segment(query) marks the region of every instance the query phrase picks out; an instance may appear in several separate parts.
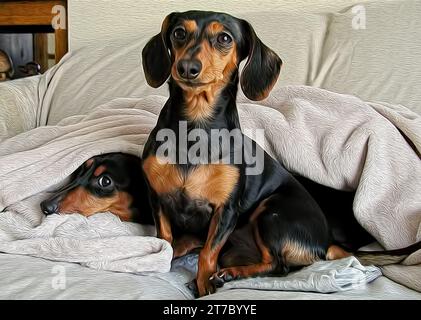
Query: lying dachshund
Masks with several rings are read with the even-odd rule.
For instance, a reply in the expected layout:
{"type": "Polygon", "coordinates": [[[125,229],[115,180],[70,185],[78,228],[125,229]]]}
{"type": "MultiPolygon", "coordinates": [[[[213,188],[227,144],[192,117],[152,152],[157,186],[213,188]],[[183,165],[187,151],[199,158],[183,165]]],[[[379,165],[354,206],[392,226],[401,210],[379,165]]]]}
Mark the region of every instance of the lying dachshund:
{"type": "MultiPolygon", "coordinates": [[[[148,191],[144,175],[141,169],[141,159],[132,155],[121,153],[111,153],[96,156],[88,160],[77,169],[71,176],[67,184],[57,191],[48,199],[41,203],[41,209],[47,215],[76,213],[87,216],[100,212],[108,211],[118,216],[124,221],[132,221],[144,224],[153,224],[152,212],[148,200],[148,191]]],[[[358,223],[353,216],[352,207],[354,193],[339,191],[320,185],[301,177],[297,177],[315,198],[325,214],[332,233],[332,238],[334,242],[342,246],[346,245],[352,251],[373,241],[371,237],[358,223]],[[341,201],[331,202],[332,197],[341,201]]],[[[223,268],[254,264],[258,262],[261,257],[258,247],[253,238],[251,225],[247,224],[242,228],[236,229],[230,236],[227,243],[222,250],[218,263],[223,268]]],[[[368,253],[356,253],[363,263],[369,264],[376,263],[391,263],[399,261],[415,250],[411,247],[402,250],[374,252],[368,253]],[[395,256],[390,260],[390,255],[395,256]]],[[[203,243],[188,235],[183,235],[175,240],[174,256],[181,256],[203,245],[203,243]]],[[[214,277],[213,283],[218,286],[224,284],[214,277]]]]}
{"type": "Polygon", "coordinates": [[[141,167],[141,159],[132,155],[121,153],[109,153],[96,156],[88,160],[75,171],[71,176],[68,183],[53,193],[51,197],[41,203],[41,209],[45,215],[56,214],[77,213],[87,216],[100,212],[110,212],[118,216],[124,221],[132,221],[144,224],[154,224],[149,204],[148,189],[141,167]]]}
{"type": "Polygon", "coordinates": [[[244,93],[250,100],[261,100],[267,97],[277,80],[282,63],[278,55],[262,43],[249,23],[224,13],[190,11],[182,13],[173,13],[167,16],[162,24],[161,32],[152,38],[143,49],[143,67],[147,82],[153,87],[159,87],[168,80],[170,95],[159,116],[158,122],[150,135],[143,152],[143,167],[150,191],[151,204],[158,236],[177,246],[176,237],[187,234],[205,243],[200,252],[197,279],[197,287],[200,296],[213,293],[216,286],[232,279],[268,274],[286,274],[291,267],[308,265],[318,260],[340,258],[350,254],[334,244],[326,217],[316,202],[298,180],[256,144],[244,135],[240,134],[241,146],[230,144],[226,153],[218,151],[216,160],[213,147],[205,147],[205,154],[212,162],[197,161],[191,151],[193,144],[180,134],[182,128],[186,128],[188,134],[200,130],[201,137],[211,140],[213,130],[230,132],[241,130],[236,104],[237,87],[239,82],[244,93]],[[250,231],[258,251],[253,262],[217,270],[217,263],[222,249],[233,231],[245,228],[250,231]],[[264,168],[259,174],[248,174],[250,167],[247,159],[254,154],[262,154],[259,165],[264,168]],[[174,133],[175,140],[163,140],[161,135],[169,130],[174,133]],[[175,159],[162,152],[166,147],[168,152],[175,150],[175,159]],[[246,63],[240,77],[238,65],[246,59],[246,63]],[[241,162],[233,159],[241,148],[241,162]]]}
{"type": "MultiPolygon", "coordinates": [[[[80,166],[70,177],[68,182],[40,204],[41,210],[45,215],[58,214],[71,214],[76,213],[88,217],[99,212],[110,212],[116,215],[123,221],[136,222],[142,224],[153,225],[154,222],[149,201],[148,189],[142,168],[142,162],[140,158],[129,154],[121,153],[108,153],[93,157],[80,166]]],[[[175,250],[175,256],[182,256],[202,244],[187,236],[178,238],[178,250],[175,250]]]]}

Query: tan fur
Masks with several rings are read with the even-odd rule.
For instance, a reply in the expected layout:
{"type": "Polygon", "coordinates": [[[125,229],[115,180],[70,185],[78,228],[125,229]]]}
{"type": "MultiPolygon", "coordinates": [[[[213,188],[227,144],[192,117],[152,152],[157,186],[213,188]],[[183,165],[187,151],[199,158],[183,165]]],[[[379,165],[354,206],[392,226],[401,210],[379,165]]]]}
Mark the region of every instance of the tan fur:
{"type": "Polygon", "coordinates": [[[262,264],[269,264],[271,265],[273,261],[273,258],[270,252],[270,251],[265,245],[260,235],[258,225],[257,227],[257,223],[254,223],[253,226],[254,238],[259,249],[261,253],[262,259],[262,264]]]}
{"type": "Polygon", "coordinates": [[[201,165],[195,168],[185,176],[183,175],[175,164],[162,163],[157,156],[150,156],[143,162],[143,168],[149,183],[155,192],[162,194],[173,192],[181,188],[192,199],[204,199],[217,206],[223,205],[227,201],[239,178],[239,170],[235,166],[224,164],[215,164],[201,165]]]}
{"type": "Polygon", "coordinates": [[[125,192],[118,192],[113,196],[101,198],[94,196],[82,187],[78,187],[68,193],[64,199],[59,203],[59,213],[78,213],[88,217],[98,212],[105,212],[109,211],[118,216],[124,221],[128,221],[131,219],[130,210],[130,206],[133,200],[129,194],[125,192]]]}
{"type": "Polygon", "coordinates": [[[327,253],[326,254],[326,259],[329,260],[334,260],[343,258],[351,256],[351,254],[340,247],[335,245],[331,245],[328,249],[327,253]]]}
{"type": "MultiPolygon", "coordinates": [[[[209,279],[209,274],[212,274],[214,278],[217,275],[229,275],[233,278],[241,278],[253,276],[272,271],[274,266],[273,263],[273,257],[268,247],[266,247],[260,235],[258,227],[256,223],[253,223],[252,228],[253,226],[254,239],[261,254],[261,261],[258,263],[246,266],[237,266],[221,269],[219,272],[215,273],[216,269],[216,263],[219,253],[225,242],[228,236],[225,236],[217,246],[212,247],[213,240],[216,233],[216,227],[218,219],[217,215],[222,213],[218,210],[211,222],[207,240],[204,249],[201,251],[199,259],[199,266],[197,279],[198,289],[201,296],[208,293],[211,286],[209,286],[207,279],[209,279]]],[[[261,206],[264,206],[263,201],[261,206]]]]}
{"type": "Polygon", "coordinates": [[[182,235],[181,237],[175,240],[173,247],[173,257],[180,257],[188,253],[194,249],[202,247],[204,243],[199,239],[198,238],[191,235],[182,235]]]}
{"type": "Polygon", "coordinates": [[[170,221],[169,220],[167,216],[160,210],[158,213],[158,218],[157,227],[158,237],[165,240],[171,244],[172,244],[173,240],[170,221]]]}
{"type": "Polygon", "coordinates": [[[100,175],[106,171],[106,167],[103,165],[101,165],[97,167],[94,172],[93,175],[96,177],[100,176],[100,175]]]}
{"type": "Polygon", "coordinates": [[[206,89],[210,90],[203,90],[203,88],[199,90],[186,90],[185,95],[186,107],[185,114],[189,120],[194,121],[202,121],[211,119],[213,114],[213,107],[217,94],[215,86],[210,86],[206,89]]]}
{"type": "Polygon", "coordinates": [[[213,216],[209,227],[207,239],[204,248],[200,251],[198,262],[197,283],[198,290],[200,297],[206,294],[213,293],[213,287],[210,283],[209,278],[216,272],[217,266],[217,260],[220,252],[228,237],[227,234],[220,242],[213,246],[214,239],[216,234],[217,225],[221,218],[220,216],[222,213],[222,207],[218,207],[215,211],[214,216],[213,216]]]}
{"type": "Polygon", "coordinates": [[[239,169],[231,165],[221,164],[209,164],[207,165],[202,165],[197,167],[190,173],[185,181],[184,186],[186,192],[192,199],[206,199],[212,204],[218,207],[226,203],[229,197],[238,181],[239,175],[239,169]]]}
{"type": "MultiPolygon", "coordinates": [[[[171,72],[173,78],[180,86],[184,90],[185,96],[186,109],[185,113],[188,119],[192,121],[203,121],[211,119],[215,101],[221,90],[229,81],[231,74],[237,67],[237,56],[235,43],[232,43],[232,46],[224,52],[212,47],[207,40],[203,40],[200,46],[200,50],[194,58],[187,54],[188,49],[195,45],[194,41],[191,41],[181,48],[173,49],[174,61],[171,72]],[[195,80],[203,85],[197,86],[190,86],[182,82],[177,72],[177,64],[182,59],[190,59],[192,58],[198,59],[202,64],[202,69],[199,75],[195,80]]],[[[207,32],[213,35],[215,35],[223,31],[223,26],[217,22],[213,22],[208,27],[207,32]]]]}
{"type": "Polygon", "coordinates": [[[200,253],[198,261],[197,284],[198,291],[200,296],[204,296],[204,295],[213,293],[214,288],[210,283],[210,277],[216,272],[217,268],[217,260],[222,247],[224,243],[220,242],[218,245],[211,249],[209,248],[204,248],[200,253]]]}
{"type": "Polygon", "coordinates": [[[163,194],[171,192],[177,189],[182,187],[184,180],[182,174],[176,165],[172,164],[165,163],[156,156],[150,156],[144,160],[143,164],[143,168],[149,183],[155,192],[159,194],[163,194]]]}
{"type": "Polygon", "coordinates": [[[208,34],[215,35],[219,34],[220,33],[224,30],[224,25],[218,22],[214,21],[209,24],[207,28],[208,34]]]}
{"type": "Polygon", "coordinates": [[[182,22],[184,23],[183,24],[185,28],[185,30],[189,33],[194,33],[197,29],[197,25],[195,20],[186,20],[182,22]]]}
{"type": "Polygon", "coordinates": [[[284,245],[281,251],[287,265],[299,266],[303,266],[312,264],[320,259],[316,256],[310,251],[299,244],[291,241],[287,241],[284,245]]]}
{"type": "Polygon", "coordinates": [[[175,56],[175,63],[173,63],[171,71],[172,75],[176,77],[176,79],[179,79],[177,71],[177,64],[180,59],[187,59],[191,57],[187,54],[188,49],[193,45],[193,41],[189,41],[185,46],[177,48],[173,48],[173,53],[175,56]]]}
{"type": "Polygon", "coordinates": [[[254,238],[258,248],[259,248],[261,255],[261,261],[255,264],[244,266],[236,266],[222,269],[217,273],[219,276],[230,275],[231,278],[242,278],[255,276],[263,273],[272,271],[274,266],[273,263],[273,258],[271,254],[269,249],[265,246],[263,241],[261,238],[257,224],[253,223],[254,238]]]}

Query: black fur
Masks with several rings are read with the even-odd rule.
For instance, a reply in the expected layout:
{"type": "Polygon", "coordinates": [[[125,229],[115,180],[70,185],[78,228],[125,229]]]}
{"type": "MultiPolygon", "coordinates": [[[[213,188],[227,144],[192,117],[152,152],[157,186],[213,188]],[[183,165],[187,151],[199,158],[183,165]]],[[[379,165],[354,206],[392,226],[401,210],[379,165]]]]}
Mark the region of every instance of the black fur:
{"type": "Polygon", "coordinates": [[[273,85],[275,84],[281,69],[282,60],[258,38],[252,26],[247,21],[242,21],[243,28],[245,37],[249,47],[247,52],[248,60],[242,72],[240,81],[242,90],[247,97],[252,100],[261,100],[266,97],[273,85]]]}
{"type": "MultiPolygon", "coordinates": [[[[269,197],[266,203],[267,209],[258,217],[257,222],[263,241],[274,257],[273,272],[279,271],[288,272],[288,262],[281,257],[280,250],[287,240],[299,243],[307,250],[320,258],[324,257],[330,242],[329,231],[325,217],[315,201],[290,173],[265,152],[261,150],[264,155],[264,171],[257,175],[246,175],[247,164],[244,157],[241,164],[234,164],[240,171],[239,179],[227,202],[222,209],[220,217],[213,212],[209,215],[208,208],[213,205],[204,199],[190,199],[180,190],[174,193],[164,195],[158,194],[151,188],[151,201],[156,221],[160,220],[156,214],[161,211],[171,220],[172,233],[190,233],[197,234],[205,240],[208,236],[207,231],[212,219],[217,219],[212,248],[216,248],[220,243],[224,243],[233,230],[248,224],[250,217],[261,202],[269,197]],[[186,227],[185,220],[196,221],[186,227]]],[[[225,14],[195,11],[171,15],[171,24],[168,28],[168,33],[183,19],[195,20],[200,31],[211,21],[217,21],[223,24],[233,36],[236,45],[239,62],[248,56],[248,62],[242,76],[242,86],[248,98],[257,99],[266,95],[278,77],[281,61],[277,55],[263,44],[247,22],[225,14]]],[[[241,129],[236,106],[236,97],[239,79],[236,69],[227,84],[222,90],[213,106],[212,120],[198,123],[188,120],[188,130],[199,128],[207,130],[209,137],[211,129],[241,129]]],[[[184,111],[184,96],[182,88],[171,76],[169,83],[170,97],[161,112],[156,126],[151,133],[144,149],[143,160],[155,154],[163,142],[157,141],[156,135],[159,130],[165,128],[177,133],[180,120],[187,120],[184,111]]],[[[261,149],[255,142],[243,144],[244,150],[243,156],[249,154],[255,154],[256,149],[261,149]]],[[[177,166],[187,176],[197,165],[190,163],[177,166]]],[[[145,73],[149,79],[154,68],[161,68],[157,65],[148,65],[149,61],[144,62],[147,66],[145,73]]],[[[177,154],[187,152],[177,140],[177,154]]],[[[144,50],[144,55],[149,56],[150,44],[144,50]]],[[[235,151],[231,143],[231,154],[235,151]]],[[[150,41],[156,43],[156,36],[150,41]]],[[[164,40],[169,35],[161,35],[164,40]]],[[[250,139],[242,135],[244,141],[250,139]]],[[[160,83],[162,79],[153,79],[160,83]]]]}
{"type": "Polygon", "coordinates": [[[104,198],[109,197],[120,191],[127,192],[133,199],[129,212],[132,221],[145,224],[153,224],[153,220],[149,203],[148,189],[147,184],[143,175],[141,158],[132,155],[121,153],[110,153],[99,155],[92,158],[93,162],[91,166],[87,167],[84,163],[70,177],[69,182],[54,192],[52,196],[47,199],[40,204],[42,211],[47,214],[58,213],[60,212],[49,212],[45,209],[52,206],[58,208],[60,203],[68,193],[78,187],[83,187],[89,193],[98,198],[104,198]],[[98,184],[98,180],[102,175],[107,175],[113,182],[113,188],[101,188],[98,184]],[[93,174],[99,166],[105,166],[107,171],[97,177],[93,174]]]}
{"type": "Polygon", "coordinates": [[[142,50],[142,63],[146,79],[149,85],[155,88],[159,87],[169,78],[172,63],[170,57],[168,50],[169,50],[167,37],[168,26],[171,22],[173,15],[173,13],[167,17],[162,26],[161,32],[153,37],[142,50]]]}
{"type": "MultiPolygon", "coordinates": [[[[312,259],[325,259],[329,246],[337,242],[332,235],[327,218],[317,202],[299,181],[253,141],[241,134],[243,141],[243,160],[241,164],[233,162],[234,145],[230,146],[230,165],[238,168],[239,178],[227,201],[218,209],[207,199],[192,199],[180,188],[173,192],[158,194],[151,186],[150,193],[155,222],[160,223],[163,216],[170,222],[171,232],[176,235],[193,234],[207,242],[200,254],[197,281],[200,295],[211,293],[215,290],[214,286],[233,279],[232,275],[226,274],[219,276],[216,272],[216,262],[211,259],[211,250],[218,253],[223,246],[225,253],[221,252],[221,262],[228,265],[257,263],[264,256],[260,254],[269,252],[270,261],[263,262],[265,268],[256,267],[255,275],[262,274],[284,274],[297,264],[288,260],[288,256],[282,251],[291,243],[296,244],[301,252],[311,257],[310,262],[303,259],[298,264],[310,264],[312,259]],[[260,174],[247,176],[246,171],[249,166],[245,160],[246,155],[255,154],[256,149],[263,152],[264,171],[260,174]],[[257,215],[256,210],[260,205],[265,208],[257,215]],[[251,236],[254,236],[254,245],[248,245],[251,236]],[[210,279],[211,274],[216,282],[212,283],[210,279]],[[262,245],[257,249],[258,241],[262,245]]],[[[231,34],[236,45],[238,61],[249,58],[241,76],[241,87],[248,98],[256,100],[265,98],[276,81],[281,67],[281,59],[259,39],[251,26],[245,21],[223,13],[192,11],[181,13],[173,13],[165,21],[163,30],[149,42],[143,51],[144,59],[144,70],[149,83],[153,86],[164,82],[169,75],[166,54],[170,53],[169,59],[174,63],[173,50],[169,35],[184,20],[195,20],[197,27],[195,34],[187,35],[189,44],[194,40],[188,59],[196,58],[197,46],[203,39],[201,33],[210,22],[217,21],[231,34]],[[158,59],[150,58],[155,54],[163,59],[163,63],[158,59]],[[160,38],[162,43],[156,44],[160,38]]],[[[179,131],[179,121],[187,121],[187,132],[197,128],[204,130],[209,138],[211,129],[241,129],[236,104],[236,98],[239,81],[239,70],[235,69],[212,105],[212,114],[209,119],[201,121],[188,120],[185,113],[186,103],[185,93],[179,83],[171,76],[168,82],[169,86],[170,96],[160,113],[156,126],[152,131],[144,148],[143,157],[144,161],[157,154],[157,150],[163,143],[156,138],[158,131],[162,129],[171,129],[176,135],[179,131]]],[[[185,179],[201,164],[192,163],[182,164],[175,164],[185,179]]],[[[171,146],[180,154],[186,154],[191,144],[180,143],[178,134],[176,144],[171,146]]],[[[342,241],[347,240],[349,233],[335,232],[339,237],[346,236],[342,241]]],[[[350,229],[363,229],[355,223],[350,229]]],[[[330,201],[329,195],[322,195],[324,200],[330,201]]],[[[313,194],[319,194],[320,189],[314,188],[313,194]]],[[[334,223],[336,211],[330,217],[334,223]]],[[[339,223],[336,228],[348,228],[339,223]]],[[[168,236],[169,242],[174,239],[168,236]]]]}

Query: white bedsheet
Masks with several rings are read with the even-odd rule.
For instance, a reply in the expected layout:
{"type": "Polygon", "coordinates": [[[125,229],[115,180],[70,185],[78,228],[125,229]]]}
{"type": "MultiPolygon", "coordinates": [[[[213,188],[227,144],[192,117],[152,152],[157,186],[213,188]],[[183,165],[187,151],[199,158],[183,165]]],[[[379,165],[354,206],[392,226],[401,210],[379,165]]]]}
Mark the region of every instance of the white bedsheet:
{"type": "MultiPolygon", "coordinates": [[[[131,274],[89,269],[76,264],[50,261],[39,258],[18,255],[0,254],[0,299],[44,299],[48,300],[61,299],[135,299],[143,300],[150,299],[169,299],[178,300],[193,299],[192,295],[184,284],[189,276],[181,270],[164,274],[131,274]]],[[[216,299],[226,300],[237,299],[243,300],[248,299],[271,299],[282,300],[297,299],[301,300],[314,299],[400,299],[407,300],[412,299],[421,300],[421,294],[396,283],[383,276],[363,288],[329,294],[305,292],[255,290],[245,289],[220,289],[216,294],[202,298],[207,300],[216,299]]]]}
{"type": "Polygon", "coordinates": [[[193,297],[189,290],[185,287],[186,276],[181,272],[174,272],[158,274],[140,274],[122,273],[92,269],[84,267],[78,264],[62,262],[55,262],[39,258],[8,254],[0,254],[0,299],[27,299],[31,300],[40,299],[50,300],[57,299],[127,299],[131,300],[138,299],[142,300],[151,299],[192,299],[193,297]]]}

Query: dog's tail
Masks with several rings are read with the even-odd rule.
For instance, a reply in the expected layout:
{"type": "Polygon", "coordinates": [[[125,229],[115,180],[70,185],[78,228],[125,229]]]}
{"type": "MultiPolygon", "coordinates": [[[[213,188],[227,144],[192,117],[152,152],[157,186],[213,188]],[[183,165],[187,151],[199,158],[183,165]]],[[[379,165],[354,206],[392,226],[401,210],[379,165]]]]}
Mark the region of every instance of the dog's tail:
{"type": "Polygon", "coordinates": [[[353,254],[360,262],[361,264],[366,265],[370,265],[383,266],[393,264],[397,264],[403,261],[407,257],[416,251],[421,249],[421,240],[407,247],[399,249],[383,251],[358,251],[353,254]]]}

